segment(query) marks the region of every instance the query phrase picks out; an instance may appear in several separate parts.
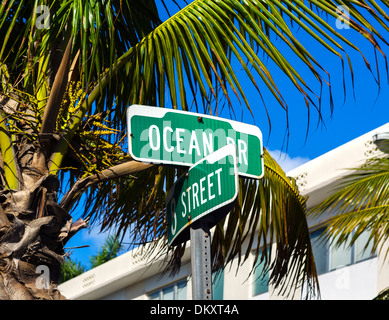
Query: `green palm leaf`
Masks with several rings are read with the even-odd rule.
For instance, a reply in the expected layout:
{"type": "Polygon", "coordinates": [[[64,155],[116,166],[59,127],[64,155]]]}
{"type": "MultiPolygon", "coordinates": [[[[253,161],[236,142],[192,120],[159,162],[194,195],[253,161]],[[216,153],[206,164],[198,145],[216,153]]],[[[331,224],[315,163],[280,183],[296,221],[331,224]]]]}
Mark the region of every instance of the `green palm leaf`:
{"type": "Polygon", "coordinates": [[[389,157],[385,156],[370,159],[363,165],[357,168],[353,168],[349,175],[339,180],[339,187],[335,193],[313,208],[310,213],[313,217],[330,213],[330,217],[324,221],[324,226],[326,227],[325,238],[338,246],[346,243],[351,246],[364,231],[368,231],[370,235],[366,244],[366,248],[372,243],[372,252],[377,252],[382,242],[388,239],[389,224],[387,223],[389,214],[389,205],[388,201],[389,191],[389,157]]]}

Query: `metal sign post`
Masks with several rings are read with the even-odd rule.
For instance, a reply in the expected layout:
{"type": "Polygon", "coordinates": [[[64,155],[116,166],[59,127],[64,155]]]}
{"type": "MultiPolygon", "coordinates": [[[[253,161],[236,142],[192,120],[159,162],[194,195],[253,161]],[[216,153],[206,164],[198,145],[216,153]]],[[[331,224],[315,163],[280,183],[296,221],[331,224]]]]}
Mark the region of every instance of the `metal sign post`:
{"type": "Polygon", "coordinates": [[[212,281],[211,258],[211,236],[207,221],[204,221],[195,228],[191,226],[190,231],[191,255],[192,281],[192,300],[213,300],[212,289],[212,281]]]}

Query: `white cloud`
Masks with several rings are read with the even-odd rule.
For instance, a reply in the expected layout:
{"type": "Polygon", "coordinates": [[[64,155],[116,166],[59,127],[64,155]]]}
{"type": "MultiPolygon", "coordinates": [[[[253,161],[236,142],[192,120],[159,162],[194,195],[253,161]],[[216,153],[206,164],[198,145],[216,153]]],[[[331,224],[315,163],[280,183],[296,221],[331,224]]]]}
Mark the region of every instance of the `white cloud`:
{"type": "Polygon", "coordinates": [[[270,154],[277,162],[282,168],[285,172],[287,172],[309,161],[310,159],[306,157],[298,157],[300,156],[295,157],[291,157],[286,153],[283,152],[279,150],[268,150],[270,154]]]}

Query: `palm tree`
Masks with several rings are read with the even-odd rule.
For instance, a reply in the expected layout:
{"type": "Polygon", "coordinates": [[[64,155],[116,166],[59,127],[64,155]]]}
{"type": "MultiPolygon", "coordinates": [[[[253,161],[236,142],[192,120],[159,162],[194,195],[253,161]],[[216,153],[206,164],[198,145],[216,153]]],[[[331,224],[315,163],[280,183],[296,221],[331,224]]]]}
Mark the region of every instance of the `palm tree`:
{"type": "Polygon", "coordinates": [[[91,257],[90,256],[91,268],[94,268],[104,263],[117,257],[123,245],[120,243],[118,237],[115,235],[111,235],[106,239],[101,250],[95,255],[91,257]]]}
{"type": "Polygon", "coordinates": [[[70,258],[66,258],[61,267],[61,274],[60,278],[59,283],[62,283],[67,281],[85,272],[86,270],[85,266],[81,265],[81,263],[75,260],[71,260],[70,258]]]}
{"type": "MultiPolygon", "coordinates": [[[[309,216],[316,217],[327,214],[332,212],[329,218],[325,219],[319,228],[323,228],[322,239],[329,242],[335,247],[346,246],[352,246],[362,234],[369,234],[363,250],[369,250],[372,255],[382,250],[382,245],[388,240],[389,236],[388,230],[389,226],[388,220],[389,208],[389,155],[386,153],[369,159],[359,167],[349,169],[351,173],[339,179],[339,187],[333,194],[311,209],[309,216]]],[[[380,293],[376,299],[387,299],[389,294],[389,288],[380,293]]],[[[389,251],[383,253],[387,257],[389,251]]]]}
{"type": "MultiPolygon", "coordinates": [[[[315,108],[320,116],[322,86],[331,87],[329,75],[294,34],[294,26],[302,29],[311,40],[329,53],[338,57],[342,64],[347,60],[352,73],[351,61],[342,45],[359,52],[358,46],[321,17],[323,12],[334,21],[343,19],[348,26],[370,42],[375,50],[383,53],[380,45],[385,42],[380,30],[388,31],[387,4],[374,1],[309,0],[305,3],[301,1],[215,0],[198,0],[188,3],[184,0],[71,1],[51,0],[41,1],[5,0],[0,7],[0,69],[1,79],[0,106],[0,149],[1,153],[0,208],[0,296],[5,299],[54,299],[62,298],[56,288],[61,263],[64,259],[64,245],[76,232],[90,223],[100,223],[102,229],[115,227],[122,236],[129,231],[134,242],[143,243],[165,238],[166,223],[164,217],[165,195],[179,173],[177,169],[143,164],[132,160],[126,152],[125,110],[130,104],[139,104],[177,108],[218,115],[226,108],[234,117],[233,97],[255,117],[256,110],[251,106],[241,81],[247,77],[261,100],[264,91],[268,91],[288,116],[288,106],[279,88],[280,79],[274,78],[265,60],[281,71],[305,100],[308,112],[315,108]],[[43,290],[35,287],[38,265],[49,266],[51,285],[43,290]],[[298,70],[302,64],[319,84],[318,93],[298,70]],[[83,217],[73,222],[72,213],[79,202],[86,209],[83,217]],[[349,11],[347,15],[338,10],[340,4],[349,11]],[[170,14],[171,6],[177,6],[177,12],[170,14]],[[161,18],[166,10],[168,18],[163,22],[161,18]],[[281,53],[285,46],[288,50],[288,55],[281,53]],[[234,72],[239,65],[243,73],[234,72]]],[[[255,260],[264,259],[272,281],[276,286],[285,287],[290,282],[295,286],[305,282],[313,291],[318,285],[305,215],[305,199],[299,195],[297,188],[265,151],[265,176],[259,182],[241,178],[239,202],[227,219],[216,227],[212,242],[214,269],[221,268],[235,257],[248,259],[253,245],[257,243],[255,260]],[[242,243],[246,239],[249,243],[247,251],[243,252],[242,243]],[[266,245],[275,242],[276,250],[267,250],[266,245]]],[[[178,265],[184,246],[180,245],[170,250],[172,266],[178,265]]],[[[361,53],[369,69],[370,65],[361,53]]]]}

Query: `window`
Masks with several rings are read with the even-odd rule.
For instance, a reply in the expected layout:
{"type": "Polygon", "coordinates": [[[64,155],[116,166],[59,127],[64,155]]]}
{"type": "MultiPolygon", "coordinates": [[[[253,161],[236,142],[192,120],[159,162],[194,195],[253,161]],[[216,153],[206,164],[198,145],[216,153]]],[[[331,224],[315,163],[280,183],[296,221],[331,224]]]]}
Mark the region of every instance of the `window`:
{"type": "Polygon", "coordinates": [[[318,275],[328,272],[329,250],[328,245],[324,240],[320,239],[319,238],[322,233],[322,230],[321,230],[311,233],[311,243],[314,257],[317,271],[318,275]]]}
{"type": "Polygon", "coordinates": [[[253,294],[254,296],[262,294],[268,292],[268,288],[269,276],[268,271],[265,275],[264,273],[264,269],[265,263],[264,261],[261,262],[259,257],[254,271],[254,275],[253,294]]]}
{"type": "Polygon", "coordinates": [[[331,248],[331,270],[344,266],[352,264],[369,259],[375,256],[371,254],[372,244],[370,242],[366,248],[368,241],[370,233],[369,231],[364,231],[356,240],[354,244],[350,247],[351,246],[344,245],[338,248],[331,248]]]}
{"type": "Polygon", "coordinates": [[[185,300],[186,298],[187,279],[180,281],[173,284],[156,290],[148,294],[150,300],[185,300]]]}
{"type": "Polygon", "coordinates": [[[330,270],[334,270],[340,267],[349,265],[353,263],[352,254],[352,246],[351,248],[348,244],[348,239],[346,243],[347,244],[342,244],[342,245],[338,247],[333,245],[330,245],[330,270]]]}
{"type": "Polygon", "coordinates": [[[374,256],[371,254],[372,250],[373,244],[372,242],[369,243],[366,249],[365,250],[366,243],[368,243],[369,236],[369,232],[366,231],[361,234],[356,241],[355,246],[355,258],[356,262],[362,261],[370,258],[374,256]]]}
{"type": "Polygon", "coordinates": [[[338,268],[356,263],[374,257],[371,253],[372,243],[365,249],[366,243],[368,242],[369,232],[367,231],[362,233],[351,247],[347,244],[336,247],[319,238],[324,230],[319,230],[311,234],[311,242],[318,275],[334,270],[338,268]]]}

